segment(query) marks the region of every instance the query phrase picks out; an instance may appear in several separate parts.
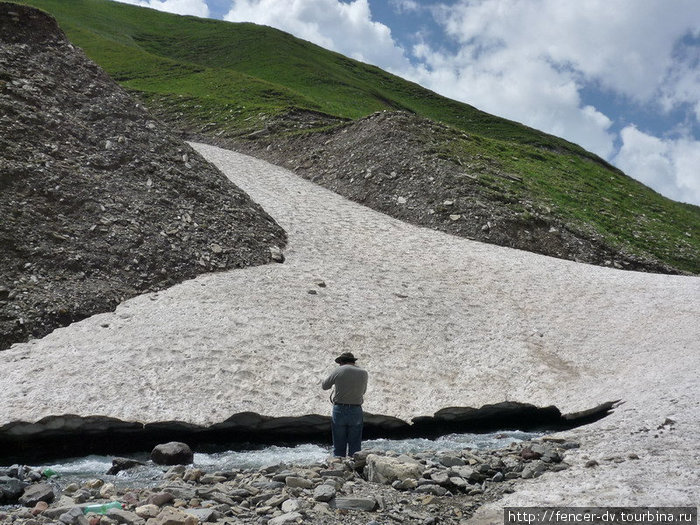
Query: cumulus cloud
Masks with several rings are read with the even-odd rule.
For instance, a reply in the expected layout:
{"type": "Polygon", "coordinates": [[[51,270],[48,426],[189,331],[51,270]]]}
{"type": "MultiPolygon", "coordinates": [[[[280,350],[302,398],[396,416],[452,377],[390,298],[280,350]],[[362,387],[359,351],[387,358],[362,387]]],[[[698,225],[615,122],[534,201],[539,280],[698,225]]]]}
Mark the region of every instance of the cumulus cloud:
{"type": "Polygon", "coordinates": [[[700,165],[700,141],[687,137],[675,139],[661,139],[642,132],[633,126],[628,126],[621,131],[622,147],[614,159],[615,164],[628,174],[664,195],[676,200],[700,205],[700,177],[697,170],[700,165]]]}
{"type": "Polygon", "coordinates": [[[456,52],[432,49],[426,42],[412,48],[413,55],[421,64],[404,74],[423,85],[448,96],[470,103],[484,110],[566,138],[616,163],[667,196],[699,204],[700,198],[694,188],[700,178],[690,166],[696,160],[697,142],[692,139],[659,139],[628,126],[620,136],[622,150],[617,152],[613,120],[583,99],[582,92],[591,87],[651,112],[668,112],[687,106],[694,109],[694,119],[700,123],[700,4],[695,0],[676,0],[671,10],[664,2],[628,0],[590,0],[573,3],[556,0],[461,0],[448,4],[433,4],[432,13],[446,34],[457,46],[456,52]],[[643,155],[647,145],[656,153],[643,155]]]}
{"type": "Polygon", "coordinates": [[[424,43],[413,47],[413,53],[424,63],[410,71],[404,71],[405,76],[448,97],[467,102],[487,112],[521,122],[536,128],[571,140],[600,155],[606,157],[613,152],[614,135],[608,131],[613,121],[592,106],[582,104],[579,83],[575,76],[558,70],[546,61],[527,59],[517,52],[504,48],[485,50],[478,44],[464,44],[456,55],[451,55],[432,50],[424,43]]]}
{"type": "Polygon", "coordinates": [[[146,7],[181,15],[191,15],[205,18],[210,16],[209,8],[205,0],[117,0],[117,1],[142,7],[146,7]]]}
{"type": "Polygon", "coordinates": [[[361,61],[387,68],[400,69],[408,65],[403,49],[394,42],[390,30],[386,25],[373,21],[368,0],[354,0],[348,3],[335,0],[234,0],[231,10],[224,16],[225,20],[236,22],[246,21],[278,28],[321,46],[341,53],[361,61]]]}
{"type": "Polygon", "coordinates": [[[440,4],[433,7],[435,17],[450,38],[459,44],[459,52],[446,55],[432,50],[424,43],[412,51],[424,64],[414,78],[424,85],[493,113],[520,121],[548,132],[563,136],[606,158],[613,153],[614,137],[609,131],[611,120],[589,104],[584,104],[580,96],[584,87],[592,85],[640,104],[663,103],[667,111],[683,103],[689,103],[700,110],[700,86],[697,63],[692,55],[682,64],[672,58],[680,39],[696,31],[700,20],[700,5],[694,0],[679,0],[671,10],[661,2],[591,0],[574,4],[557,0],[462,0],[451,5],[440,4]]]}
{"type": "Polygon", "coordinates": [[[506,49],[526,59],[550,62],[553,67],[567,69],[596,80],[604,87],[645,102],[655,94],[673,63],[672,55],[681,37],[697,33],[700,20],[700,4],[695,0],[675,0],[671,10],[664,2],[629,0],[590,0],[573,3],[557,0],[462,0],[455,5],[439,7],[436,11],[446,30],[453,38],[465,44],[484,44],[506,49]]]}
{"type": "MultiPolygon", "coordinates": [[[[695,121],[700,123],[700,43],[689,38],[689,42],[681,41],[675,50],[675,60],[668,70],[660,89],[661,96],[659,100],[666,111],[670,111],[684,104],[690,105],[693,109],[695,121]]],[[[700,18],[697,23],[700,25],[700,18]]]]}

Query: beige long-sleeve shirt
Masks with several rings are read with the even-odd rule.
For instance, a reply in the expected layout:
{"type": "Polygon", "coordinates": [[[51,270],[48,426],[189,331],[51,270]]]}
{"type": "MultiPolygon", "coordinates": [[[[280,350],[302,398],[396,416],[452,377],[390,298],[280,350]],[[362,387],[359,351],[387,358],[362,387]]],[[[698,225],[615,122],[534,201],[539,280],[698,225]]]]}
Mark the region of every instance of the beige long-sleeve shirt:
{"type": "Polygon", "coordinates": [[[338,367],[322,382],[322,388],[327,391],[335,385],[335,394],[333,398],[333,402],[339,404],[362,405],[368,382],[368,372],[358,366],[350,364],[346,364],[338,367]]]}

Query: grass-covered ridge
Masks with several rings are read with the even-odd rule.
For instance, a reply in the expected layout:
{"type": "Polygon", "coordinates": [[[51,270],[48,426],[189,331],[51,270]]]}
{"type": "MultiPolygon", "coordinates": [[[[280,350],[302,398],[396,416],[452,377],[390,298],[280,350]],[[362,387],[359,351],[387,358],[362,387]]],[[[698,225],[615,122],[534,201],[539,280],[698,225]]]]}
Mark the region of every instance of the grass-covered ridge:
{"type": "MultiPolygon", "coordinates": [[[[478,110],[466,104],[454,101],[374,67],[324,49],[278,30],[246,23],[236,24],[200,18],[179,16],[107,0],[18,0],[43,9],[56,17],[69,38],[125,87],[153,94],[170,94],[237,103],[252,112],[253,108],[274,114],[292,107],[321,111],[335,116],[354,119],[385,109],[407,110],[485,136],[533,144],[554,149],[569,149],[588,156],[583,149],[564,140],[478,110]]],[[[243,115],[235,124],[246,130],[250,125],[243,115]]]]}
{"type": "MultiPolygon", "coordinates": [[[[444,150],[455,159],[478,156],[495,163],[500,173],[516,174],[516,179],[502,176],[490,177],[493,190],[517,209],[521,201],[533,202],[536,209],[546,210],[545,214],[558,216],[567,223],[591,229],[608,243],[633,254],[652,256],[674,267],[700,274],[700,209],[696,206],[674,202],[662,196],[635,180],[579,156],[558,154],[504,141],[483,140],[446,142],[444,150]]],[[[519,210],[524,220],[532,219],[528,210],[519,210]]]]}
{"type": "Polygon", "coordinates": [[[466,104],[450,100],[386,72],[319,47],[272,28],[173,15],[106,0],[22,0],[54,15],[69,38],[127,89],[132,90],[161,113],[199,132],[230,137],[244,136],[270,126],[299,109],[319,115],[319,128],[338,119],[358,119],[380,110],[404,110],[444,123],[470,135],[470,141],[450,136],[435,148],[436,154],[484,173],[480,180],[492,185],[493,192],[503,194],[505,205],[517,207],[521,200],[533,201],[537,209],[551,209],[559,218],[582,230],[592,230],[623,251],[658,260],[684,271],[700,273],[700,208],[666,199],[577,145],[517,123],[484,113],[466,104]],[[499,171],[517,175],[518,183],[503,177],[489,178],[488,171],[496,166],[499,171]],[[480,167],[477,157],[489,165],[480,167]]]}

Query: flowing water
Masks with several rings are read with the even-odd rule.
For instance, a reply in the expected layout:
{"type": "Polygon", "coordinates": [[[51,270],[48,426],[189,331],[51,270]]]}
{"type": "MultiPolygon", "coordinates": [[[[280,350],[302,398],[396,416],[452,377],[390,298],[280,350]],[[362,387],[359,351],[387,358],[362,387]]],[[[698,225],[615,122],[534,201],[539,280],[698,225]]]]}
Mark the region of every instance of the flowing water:
{"type": "MultiPolygon", "coordinates": [[[[252,469],[281,464],[292,466],[303,466],[321,462],[328,458],[331,453],[331,447],[326,445],[310,444],[304,444],[295,446],[267,446],[263,448],[251,448],[244,450],[224,450],[194,453],[194,466],[208,472],[223,471],[235,469],[252,469]]],[[[60,478],[52,478],[61,486],[94,478],[99,478],[118,486],[141,487],[151,486],[161,482],[163,473],[167,467],[161,467],[149,462],[147,453],[124,456],[146,462],[146,466],[120,472],[115,476],[105,475],[112,465],[112,456],[104,456],[92,455],[84,457],[67,459],[34,466],[39,470],[51,469],[59,474],[60,478]]],[[[533,439],[543,434],[537,433],[514,431],[505,431],[486,434],[451,434],[433,440],[418,438],[400,440],[380,439],[363,441],[363,448],[409,454],[429,451],[440,452],[462,450],[468,448],[482,450],[506,448],[510,443],[533,439]]]]}

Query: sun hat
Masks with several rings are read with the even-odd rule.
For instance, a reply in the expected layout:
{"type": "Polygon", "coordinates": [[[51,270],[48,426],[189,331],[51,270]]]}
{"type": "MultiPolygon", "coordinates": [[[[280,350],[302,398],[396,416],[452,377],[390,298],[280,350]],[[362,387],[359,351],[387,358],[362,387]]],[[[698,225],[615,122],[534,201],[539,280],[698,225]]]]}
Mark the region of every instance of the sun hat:
{"type": "Polygon", "coordinates": [[[339,364],[348,363],[353,363],[357,361],[353,354],[349,352],[344,352],[346,353],[343,353],[335,359],[335,362],[339,364]]]}

